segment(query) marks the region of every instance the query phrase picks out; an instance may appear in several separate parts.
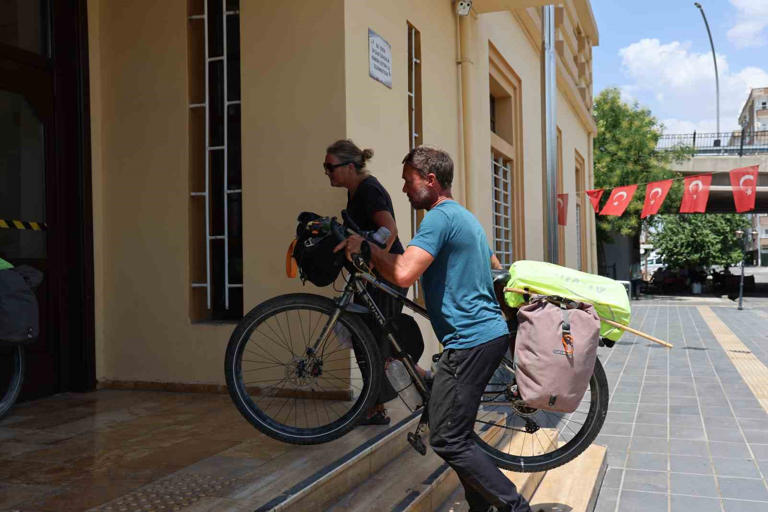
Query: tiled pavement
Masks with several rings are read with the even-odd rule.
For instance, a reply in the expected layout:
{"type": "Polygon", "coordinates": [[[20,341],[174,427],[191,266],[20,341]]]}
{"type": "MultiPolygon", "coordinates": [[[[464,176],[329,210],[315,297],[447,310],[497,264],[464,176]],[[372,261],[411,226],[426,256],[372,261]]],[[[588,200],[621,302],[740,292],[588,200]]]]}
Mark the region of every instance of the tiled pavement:
{"type": "MultiPolygon", "coordinates": [[[[611,349],[601,347],[599,355],[606,369],[611,390],[611,400],[606,423],[597,442],[608,446],[609,468],[601,488],[596,510],[600,512],[656,511],[739,512],[768,511],[768,416],[702,318],[696,306],[647,303],[634,306],[632,326],[674,343],[670,350],[627,334],[611,349]]],[[[712,305],[711,309],[764,364],[768,365],[768,314],[758,309],[736,310],[736,306],[720,307],[712,305]]]]}

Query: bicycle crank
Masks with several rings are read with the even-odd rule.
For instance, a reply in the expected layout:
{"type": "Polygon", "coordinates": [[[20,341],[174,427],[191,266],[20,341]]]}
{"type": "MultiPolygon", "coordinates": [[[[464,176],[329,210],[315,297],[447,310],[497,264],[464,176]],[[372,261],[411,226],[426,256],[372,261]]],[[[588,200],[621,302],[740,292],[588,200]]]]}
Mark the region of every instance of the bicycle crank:
{"type": "Polygon", "coordinates": [[[410,431],[407,435],[407,440],[415,450],[423,456],[425,456],[427,450],[426,446],[421,438],[421,436],[410,431]]]}

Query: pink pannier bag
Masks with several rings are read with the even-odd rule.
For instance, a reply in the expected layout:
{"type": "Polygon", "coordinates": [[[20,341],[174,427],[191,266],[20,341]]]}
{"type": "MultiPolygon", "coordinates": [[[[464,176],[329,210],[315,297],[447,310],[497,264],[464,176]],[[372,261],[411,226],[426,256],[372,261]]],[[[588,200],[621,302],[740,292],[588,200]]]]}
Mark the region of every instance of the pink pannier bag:
{"type": "Polygon", "coordinates": [[[600,320],[592,304],[542,296],[532,296],[530,304],[520,307],[517,316],[519,324],[515,344],[516,381],[521,398],[532,408],[569,413],[577,409],[587,388],[594,369],[599,340],[600,320]]]}

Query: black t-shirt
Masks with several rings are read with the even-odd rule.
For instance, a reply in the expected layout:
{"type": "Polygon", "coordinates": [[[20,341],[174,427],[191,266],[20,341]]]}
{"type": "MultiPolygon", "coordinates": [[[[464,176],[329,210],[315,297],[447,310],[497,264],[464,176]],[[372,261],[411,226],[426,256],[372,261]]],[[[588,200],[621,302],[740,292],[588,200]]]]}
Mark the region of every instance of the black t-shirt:
{"type": "MultiPolygon", "coordinates": [[[[373,216],[375,212],[382,211],[388,211],[395,218],[392,202],[390,197],[386,190],[374,176],[368,176],[359,185],[354,196],[351,199],[348,192],[347,212],[360,229],[366,231],[376,231],[379,227],[374,223],[373,216]]],[[[396,238],[390,249],[389,253],[398,254],[402,254],[404,250],[398,238],[396,238]]]]}

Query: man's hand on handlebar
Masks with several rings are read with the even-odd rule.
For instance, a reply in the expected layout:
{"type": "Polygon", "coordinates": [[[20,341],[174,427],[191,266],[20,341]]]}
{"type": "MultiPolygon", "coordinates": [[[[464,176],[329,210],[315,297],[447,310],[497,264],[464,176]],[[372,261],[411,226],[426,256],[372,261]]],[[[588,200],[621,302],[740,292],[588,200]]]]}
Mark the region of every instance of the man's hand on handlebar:
{"type": "Polygon", "coordinates": [[[346,257],[349,261],[356,265],[360,265],[360,257],[364,263],[369,263],[370,259],[370,248],[367,241],[359,235],[353,234],[340,243],[334,248],[334,253],[344,249],[346,257]]]}

